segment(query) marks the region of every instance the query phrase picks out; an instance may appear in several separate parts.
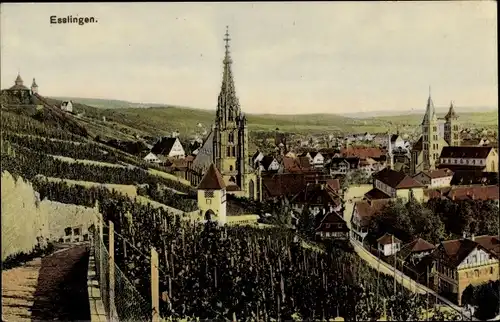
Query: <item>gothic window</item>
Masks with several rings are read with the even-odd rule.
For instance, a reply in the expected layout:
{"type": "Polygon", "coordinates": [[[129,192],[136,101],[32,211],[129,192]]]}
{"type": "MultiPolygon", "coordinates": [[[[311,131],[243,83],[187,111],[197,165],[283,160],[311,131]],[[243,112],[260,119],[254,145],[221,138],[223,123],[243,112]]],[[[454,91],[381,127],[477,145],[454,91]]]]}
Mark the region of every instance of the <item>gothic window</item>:
{"type": "Polygon", "coordinates": [[[210,190],[205,190],[204,192],[205,198],[214,198],[214,191],[210,190]]]}
{"type": "Polygon", "coordinates": [[[230,157],[231,155],[230,156],[231,151],[230,147],[227,147],[227,156],[230,157]]]}
{"type": "Polygon", "coordinates": [[[232,148],[232,156],[235,157],[236,157],[236,150],[234,146],[232,148]]]}
{"type": "Polygon", "coordinates": [[[475,270],[474,271],[474,275],[475,277],[479,277],[479,270],[477,269],[475,270]]]}
{"type": "Polygon", "coordinates": [[[233,167],[231,164],[229,167],[229,171],[233,171],[233,167]]]}
{"type": "Polygon", "coordinates": [[[437,127],[435,125],[433,128],[433,131],[437,131],[437,127]]]}
{"type": "Polygon", "coordinates": [[[228,138],[228,142],[230,143],[234,143],[234,133],[229,133],[228,138]]]}

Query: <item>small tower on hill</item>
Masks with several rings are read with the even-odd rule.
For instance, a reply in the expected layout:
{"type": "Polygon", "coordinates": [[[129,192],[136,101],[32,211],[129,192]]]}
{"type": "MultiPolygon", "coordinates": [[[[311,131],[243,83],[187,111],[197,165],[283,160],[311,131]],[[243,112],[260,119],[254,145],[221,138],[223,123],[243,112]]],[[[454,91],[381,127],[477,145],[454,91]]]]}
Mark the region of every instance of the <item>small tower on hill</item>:
{"type": "Polygon", "coordinates": [[[200,183],[197,188],[197,197],[198,205],[201,214],[205,220],[216,220],[221,226],[227,223],[226,213],[226,186],[222,176],[213,163],[212,163],[200,183]]]}
{"type": "Polygon", "coordinates": [[[38,86],[35,80],[35,78],[33,78],[33,83],[32,81],[31,89],[32,95],[35,94],[39,93],[38,92],[38,86]]]}
{"type": "Polygon", "coordinates": [[[21,74],[18,74],[16,79],[15,81],[15,85],[20,86],[24,86],[23,83],[23,81],[20,75],[21,74]]]}

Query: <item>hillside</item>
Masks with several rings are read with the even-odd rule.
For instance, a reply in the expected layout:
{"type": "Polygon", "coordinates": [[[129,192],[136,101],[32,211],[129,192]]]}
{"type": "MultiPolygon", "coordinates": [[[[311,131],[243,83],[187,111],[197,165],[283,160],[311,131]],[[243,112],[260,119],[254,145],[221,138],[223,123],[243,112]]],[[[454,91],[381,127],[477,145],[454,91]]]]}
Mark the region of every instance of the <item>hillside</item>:
{"type": "MultiPolygon", "coordinates": [[[[198,123],[202,124],[203,128],[209,129],[213,123],[215,110],[209,110],[163,105],[147,104],[151,107],[144,108],[144,104],[115,100],[72,98],[75,103],[75,109],[79,112],[85,112],[85,117],[94,119],[92,126],[96,125],[114,127],[122,133],[131,134],[135,132],[141,134],[146,134],[154,136],[169,134],[173,131],[177,130],[184,134],[190,134],[200,131],[197,127],[198,123]],[[106,122],[101,122],[105,116],[106,122]]],[[[346,132],[385,132],[389,129],[395,130],[396,126],[414,128],[420,125],[423,113],[410,113],[402,115],[358,118],[332,114],[275,115],[271,114],[247,114],[249,131],[271,131],[277,128],[283,131],[299,133],[321,133],[337,131],[346,132]]],[[[492,109],[479,112],[469,112],[459,113],[461,120],[465,126],[496,128],[498,123],[497,111],[492,109]]]]}

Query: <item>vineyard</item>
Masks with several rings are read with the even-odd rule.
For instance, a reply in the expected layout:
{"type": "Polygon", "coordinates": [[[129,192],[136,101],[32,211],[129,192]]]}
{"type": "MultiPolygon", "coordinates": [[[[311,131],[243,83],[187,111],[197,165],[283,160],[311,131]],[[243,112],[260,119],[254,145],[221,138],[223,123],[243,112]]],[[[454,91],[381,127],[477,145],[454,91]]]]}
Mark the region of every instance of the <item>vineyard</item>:
{"type": "MultiPolygon", "coordinates": [[[[100,187],[87,188],[82,186],[50,181],[39,176],[117,184],[149,185],[139,192],[161,203],[186,211],[193,209],[194,205],[188,196],[194,196],[194,189],[176,181],[153,175],[140,166],[119,168],[64,162],[48,155],[55,155],[114,163],[126,156],[112,150],[102,153],[102,147],[79,136],[71,134],[60,128],[48,126],[25,115],[5,116],[2,112],[2,169],[31,181],[40,198],[64,203],[93,207],[97,203],[105,223],[114,222],[115,263],[140,296],[131,300],[118,301],[117,312],[122,320],[144,321],[151,319],[143,311],[150,312],[151,294],[149,253],[152,247],[159,253],[160,316],[176,319],[195,319],[282,320],[327,320],[340,316],[353,321],[376,320],[384,316],[389,320],[421,320],[425,309],[433,307],[434,299],[411,293],[399,284],[395,290],[393,278],[379,273],[369,267],[355,254],[338,249],[331,244],[325,252],[302,247],[293,232],[287,229],[275,227],[264,229],[236,226],[219,227],[210,222],[204,223],[185,220],[162,209],[139,203],[125,195],[100,187]],[[187,194],[184,200],[177,193],[158,190],[163,186],[187,194]],[[80,142],[75,149],[74,143],[53,140],[80,142]],[[4,144],[8,144],[10,149],[3,149],[4,144]]],[[[446,316],[437,309],[433,314],[433,320],[458,320],[460,316],[446,316]]],[[[103,246],[108,247],[109,235],[105,225],[103,246]]],[[[115,291],[118,298],[121,293],[119,288],[115,291]]]]}

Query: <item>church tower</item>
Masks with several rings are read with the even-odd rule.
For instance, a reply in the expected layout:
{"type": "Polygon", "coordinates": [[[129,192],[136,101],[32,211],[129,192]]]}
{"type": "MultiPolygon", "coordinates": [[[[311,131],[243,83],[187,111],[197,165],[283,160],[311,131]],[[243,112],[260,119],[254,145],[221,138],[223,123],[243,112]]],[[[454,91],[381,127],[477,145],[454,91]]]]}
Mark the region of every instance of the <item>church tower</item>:
{"type": "Polygon", "coordinates": [[[226,29],[225,40],[225,56],[223,62],[223,74],[221,90],[219,95],[214,128],[213,149],[213,161],[223,178],[228,190],[236,190],[247,191],[247,172],[251,169],[247,169],[248,155],[248,144],[247,121],[246,117],[241,111],[238,99],[235,92],[235,87],[231,68],[232,62],[229,49],[229,36],[228,29],[226,29]]]}
{"type": "Polygon", "coordinates": [[[35,94],[39,93],[38,92],[38,86],[35,80],[35,78],[33,78],[33,81],[31,87],[31,91],[32,95],[35,94]]]}
{"type": "Polygon", "coordinates": [[[445,117],[444,134],[444,138],[450,146],[460,146],[460,128],[458,120],[458,116],[454,110],[453,102],[451,102],[449,110],[445,117]]]}
{"type": "Polygon", "coordinates": [[[427,103],[426,111],[425,115],[421,124],[422,128],[422,141],[423,163],[424,170],[431,170],[435,169],[436,162],[439,158],[440,152],[441,150],[439,146],[439,137],[438,120],[435,111],[434,105],[431,97],[430,88],[429,89],[429,95],[427,103]]]}

